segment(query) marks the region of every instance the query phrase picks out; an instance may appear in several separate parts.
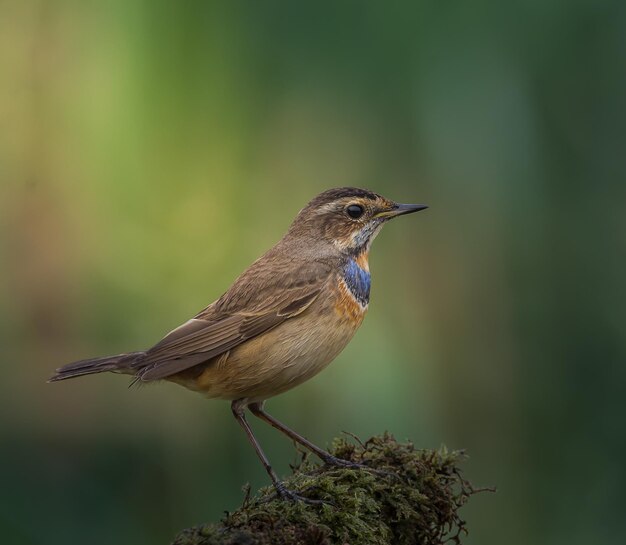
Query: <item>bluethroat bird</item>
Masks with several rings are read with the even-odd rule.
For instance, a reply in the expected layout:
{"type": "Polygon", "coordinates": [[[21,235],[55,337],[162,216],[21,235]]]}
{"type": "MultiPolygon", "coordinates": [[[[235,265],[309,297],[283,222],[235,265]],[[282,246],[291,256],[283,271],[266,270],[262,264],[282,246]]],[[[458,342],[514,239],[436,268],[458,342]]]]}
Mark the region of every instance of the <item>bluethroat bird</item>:
{"type": "Polygon", "coordinates": [[[133,375],[136,382],[171,381],[209,397],[230,400],[233,415],[244,430],[271,479],[279,496],[288,499],[304,499],[285,488],[272,468],[246,419],[246,409],[317,455],[327,464],[351,467],[358,464],[339,459],[315,445],[268,414],[264,408],[265,400],[301,384],[325,368],[345,347],[361,324],[368,308],[371,282],[368,261],[371,243],[386,222],[392,218],[426,209],[425,205],[399,204],[367,190],[347,187],[327,190],[314,198],[300,211],[282,239],[243,273],[222,296],[184,324],[170,332],[157,344],[146,350],[78,361],[57,369],[50,382],[106,371],[133,375]]]}

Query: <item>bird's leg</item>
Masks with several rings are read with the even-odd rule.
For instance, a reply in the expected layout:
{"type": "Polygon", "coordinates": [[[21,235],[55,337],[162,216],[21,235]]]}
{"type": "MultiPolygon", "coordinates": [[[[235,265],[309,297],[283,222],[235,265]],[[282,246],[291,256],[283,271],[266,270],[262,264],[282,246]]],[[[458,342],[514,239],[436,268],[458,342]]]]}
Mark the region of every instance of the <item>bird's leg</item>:
{"type": "Polygon", "coordinates": [[[300,500],[312,504],[324,503],[320,500],[313,500],[305,498],[286,488],[284,484],[278,477],[272,468],[267,458],[248,423],[245,417],[245,410],[246,404],[245,400],[240,399],[232,402],[231,407],[234,416],[246,433],[248,438],[255,450],[264,467],[271,479],[279,497],[290,500],[300,500]]]}
{"type": "Polygon", "coordinates": [[[325,464],[339,467],[358,468],[368,468],[365,465],[335,457],[333,455],[317,446],[285,425],[280,422],[270,415],[263,409],[264,402],[253,402],[248,407],[252,413],[286,435],[312,452],[320,458],[325,464]]]}

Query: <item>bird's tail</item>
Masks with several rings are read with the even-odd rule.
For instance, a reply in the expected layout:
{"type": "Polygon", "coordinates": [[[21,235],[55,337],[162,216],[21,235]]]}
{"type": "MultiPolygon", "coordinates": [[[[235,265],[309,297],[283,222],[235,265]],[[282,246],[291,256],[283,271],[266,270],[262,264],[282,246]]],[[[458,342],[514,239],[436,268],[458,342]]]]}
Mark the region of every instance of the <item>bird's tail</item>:
{"type": "Polygon", "coordinates": [[[127,353],[111,356],[87,359],[68,364],[58,368],[48,382],[54,382],[80,376],[110,371],[126,373],[135,373],[132,369],[131,364],[139,359],[145,353],[141,352],[134,352],[132,353],[127,353]]]}

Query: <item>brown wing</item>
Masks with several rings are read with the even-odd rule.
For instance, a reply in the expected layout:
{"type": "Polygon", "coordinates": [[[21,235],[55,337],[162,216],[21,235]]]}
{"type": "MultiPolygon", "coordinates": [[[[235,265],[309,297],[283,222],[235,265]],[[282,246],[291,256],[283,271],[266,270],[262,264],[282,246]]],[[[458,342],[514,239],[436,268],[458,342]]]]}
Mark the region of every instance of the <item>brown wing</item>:
{"type": "Polygon", "coordinates": [[[144,358],[137,362],[137,377],[143,381],[157,380],[180,372],[228,351],[240,344],[279,325],[286,320],[303,312],[319,295],[330,274],[331,268],[324,264],[306,264],[301,267],[287,266],[274,263],[271,275],[267,275],[268,265],[261,259],[242,275],[225,295],[194,318],[173,331],[157,344],[146,352],[144,358]]]}

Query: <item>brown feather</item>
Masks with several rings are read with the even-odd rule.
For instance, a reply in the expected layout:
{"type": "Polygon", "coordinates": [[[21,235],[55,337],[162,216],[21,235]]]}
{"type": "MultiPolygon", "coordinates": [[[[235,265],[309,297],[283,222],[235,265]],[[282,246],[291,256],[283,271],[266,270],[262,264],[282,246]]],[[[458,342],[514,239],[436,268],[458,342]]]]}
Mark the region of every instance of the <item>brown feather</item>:
{"type": "Polygon", "coordinates": [[[371,242],[397,205],[375,193],[357,188],[344,187],[325,191],[308,203],[298,214],[281,240],[246,270],[221,297],[183,325],[173,330],[149,350],[109,357],[85,360],[60,368],[50,380],[56,380],[106,371],[134,374],[137,380],[148,381],[165,378],[212,397],[229,399],[246,398],[262,400],[303,382],[321,370],[343,349],[363,320],[366,309],[345,284],[344,269],[349,260],[355,260],[358,267],[367,272],[367,253],[371,242]],[[362,215],[354,217],[347,210],[352,204],[362,207],[362,215]]]}
{"type": "Polygon", "coordinates": [[[258,261],[239,278],[224,296],[201,312],[196,317],[168,334],[163,340],[147,351],[144,357],[136,363],[137,375],[141,381],[159,380],[183,371],[226,352],[246,341],[272,329],[286,320],[303,312],[318,296],[324,283],[328,278],[331,270],[329,266],[317,263],[315,267],[305,266],[295,270],[307,273],[304,283],[300,274],[294,274],[293,268],[286,268],[283,274],[261,275],[264,261],[258,261]],[[248,274],[256,269],[256,274],[248,274]],[[285,283],[278,289],[279,283],[285,283]]]}

